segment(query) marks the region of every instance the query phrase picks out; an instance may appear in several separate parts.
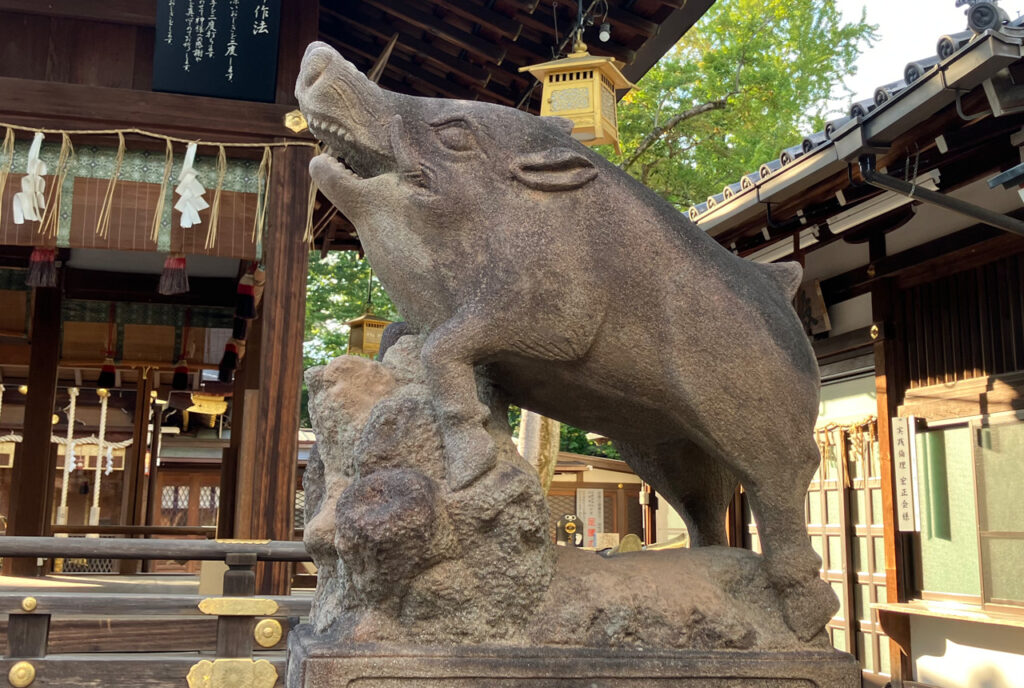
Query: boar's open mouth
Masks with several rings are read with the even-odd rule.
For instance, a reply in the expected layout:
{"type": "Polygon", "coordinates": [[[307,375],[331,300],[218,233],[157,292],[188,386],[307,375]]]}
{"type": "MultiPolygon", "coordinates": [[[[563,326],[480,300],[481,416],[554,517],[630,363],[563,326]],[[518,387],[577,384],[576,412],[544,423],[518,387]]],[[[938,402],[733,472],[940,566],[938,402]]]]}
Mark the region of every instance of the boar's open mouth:
{"type": "MultiPolygon", "coordinates": [[[[392,171],[395,165],[392,157],[364,144],[360,140],[351,130],[354,126],[346,127],[346,125],[332,118],[325,116],[311,113],[306,116],[310,132],[321,142],[324,154],[336,160],[350,172],[361,179],[368,179],[392,171]]],[[[382,136],[382,140],[387,140],[387,136],[382,136]]]]}

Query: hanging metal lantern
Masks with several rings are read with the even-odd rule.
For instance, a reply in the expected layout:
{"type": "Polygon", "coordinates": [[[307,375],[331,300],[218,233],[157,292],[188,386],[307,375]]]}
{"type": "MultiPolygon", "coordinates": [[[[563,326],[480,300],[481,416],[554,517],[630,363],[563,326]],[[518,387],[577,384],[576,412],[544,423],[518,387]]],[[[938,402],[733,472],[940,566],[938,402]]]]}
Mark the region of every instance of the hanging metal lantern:
{"type": "Polygon", "coordinates": [[[569,57],[521,68],[519,72],[528,71],[543,84],[541,116],[561,116],[574,122],[573,137],[589,146],[612,144],[618,153],[619,149],[616,91],[623,89],[630,89],[634,87],[619,70],[625,64],[612,58],[590,55],[585,44],[577,37],[569,57]]]}
{"type": "Polygon", "coordinates": [[[349,340],[347,353],[352,354],[373,357],[379,352],[383,331],[392,322],[376,316],[368,310],[358,317],[346,323],[350,328],[349,340]]]}

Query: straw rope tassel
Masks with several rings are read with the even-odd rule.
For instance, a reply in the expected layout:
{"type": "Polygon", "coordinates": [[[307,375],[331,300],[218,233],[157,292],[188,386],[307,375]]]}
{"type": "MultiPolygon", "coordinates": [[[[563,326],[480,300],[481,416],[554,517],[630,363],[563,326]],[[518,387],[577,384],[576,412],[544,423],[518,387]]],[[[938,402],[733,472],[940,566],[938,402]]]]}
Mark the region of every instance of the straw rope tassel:
{"type": "MultiPolygon", "coordinates": [[[[303,235],[303,242],[312,247],[314,238],[313,229],[313,217],[315,209],[315,205],[318,188],[315,182],[310,178],[306,223],[303,235]]],[[[314,156],[321,154],[320,146],[316,145],[314,151],[314,156]]]]}
{"type": "Polygon", "coordinates": [[[265,223],[267,207],[268,182],[272,165],[272,154],[270,146],[265,146],[263,156],[259,168],[257,178],[257,205],[252,232],[252,240],[254,244],[257,242],[265,223]]]}
{"type": "Polygon", "coordinates": [[[7,126],[3,141],[0,147],[0,217],[2,217],[3,194],[10,171],[13,165],[14,151],[14,130],[7,126]]]}
{"type": "Polygon", "coordinates": [[[55,174],[55,178],[51,186],[39,229],[40,233],[46,236],[55,237],[58,233],[62,207],[63,191],[63,186],[74,157],[74,149],[68,134],[62,133],[61,148],[55,174]]]}
{"type": "Polygon", "coordinates": [[[107,238],[112,205],[112,200],[121,170],[125,154],[125,140],[123,132],[118,132],[118,149],[115,161],[114,172],[109,182],[102,206],[100,212],[97,224],[96,234],[101,237],[107,238]]]}
{"type": "Polygon", "coordinates": [[[162,218],[166,204],[166,198],[170,181],[173,165],[173,145],[170,139],[166,139],[166,143],[165,164],[161,184],[154,215],[151,234],[151,238],[154,243],[159,243],[159,235],[162,223],[162,218]]]}
{"type": "MultiPolygon", "coordinates": [[[[74,448],[73,437],[76,412],[76,401],[80,390],[76,387],[70,387],[68,391],[70,399],[68,411],[68,426],[65,444],[65,461],[62,474],[61,493],[60,505],[57,511],[57,524],[66,525],[68,521],[68,511],[67,502],[70,474],[74,469],[74,448]]],[[[57,535],[67,537],[66,533],[57,535]]]]}
{"type": "MultiPolygon", "coordinates": [[[[100,419],[99,424],[97,457],[94,475],[93,496],[93,501],[89,517],[89,525],[98,525],[100,512],[100,496],[103,465],[102,457],[104,456],[106,427],[107,421],[107,410],[109,391],[105,389],[97,390],[100,395],[100,419]]],[[[96,533],[91,537],[99,537],[96,533]]]]}
{"type": "Polygon", "coordinates": [[[218,149],[217,172],[217,181],[211,211],[207,234],[205,244],[205,249],[212,249],[215,245],[221,206],[221,197],[223,189],[223,184],[227,169],[226,151],[224,145],[219,145],[218,149]]]}

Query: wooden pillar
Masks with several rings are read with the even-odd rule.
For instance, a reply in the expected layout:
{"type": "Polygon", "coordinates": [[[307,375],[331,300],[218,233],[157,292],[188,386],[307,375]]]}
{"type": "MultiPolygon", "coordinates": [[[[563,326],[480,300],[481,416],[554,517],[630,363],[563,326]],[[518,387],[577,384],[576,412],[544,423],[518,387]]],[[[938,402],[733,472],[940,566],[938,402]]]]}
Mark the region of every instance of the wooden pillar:
{"type": "Polygon", "coordinates": [[[261,342],[262,332],[261,319],[257,318],[249,324],[246,352],[236,371],[233,390],[231,414],[231,433],[229,446],[223,450],[220,489],[220,504],[218,513],[217,536],[222,539],[241,537],[240,532],[248,534],[251,529],[251,506],[248,499],[239,500],[239,495],[251,495],[251,460],[252,454],[250,436],[255,421],[253,412],[256,408],[259,383],[261,342]],[[247,411],[250,418],[247,424],[247,411]]]}
{"type": "MultiPolygon", "coordinates": [[[[51,439],[60,347],[60,325],[62,296],[59,288],[36,288],[33,297],[30,365],[21,450],[13,466],[8,534],[22,536],[40,536],[49,534],[56,469],[51,439]]],[[[4,573],[8,575],[25,576],[35,575],[37,570],[35,558],[13,558],[5,561],[4,573]]]]}
{"type": "MultiPolygon", "coordinates": [[[[878,440],[880,463],[884,532],[887,602],[905,602],[908,598],[906,557],[909,547],[905,536],[896,530],[895,483],[892,460],[891,431],[891,420],[898,415],[898,406],[903,394],[905,384],[897,338],[898,329],[895,321],[899,293],[892,278],[878,282],[872,289],[872,305],[874,325],[877,329],[874,347],[878,440]]],[[[893,679],[908,680],[912,678],[912,662],[895,641],[890,640],[890,656],[893,679]]],[[[872,261],[882,256],[873,255],[872,261]]],[[[873,244],[873,254],[878,252],[873,244]]]]}
{"type": "MultiPolygon", "coordinates": [[[[146,480],[144,463],[148,444],[148,431],[150,410],[153,403],[150,392],[154,387],[155,372],[149,369],[141,370],[136,386],[136,395],[133,424],[133,443],[126,449],[124,466],[121,510],[119,522],[123,525],[142,525],[144,521],[144,508],[148,485],[146,480]]],[[[120,574],[130,574],[137,573],[141,564],[140,560],[119,560],[118,569],[120,574]]]]}
{"type": "Polygon", "coordinates": [[[319,0],[291,0],[281,3],[281,13],[279,43],[280,47],[278,59],[276,103],[295,104],[294,88],[300,70],[301,62],[306,47],[309,43],[318,39],[319,27],[319,0]]]}
{"type": "MultiPolygon", "coordinates": [[[[236,532],[238,537],[290,540],[293,536],[300,405],[308,248],[302,239],[307,210],[309,181],[308,170],[309,149],[293,147],[280,150],[275,154],[270,181],[268,225],[264,249],[266,284],[261,305],[261,329],[259,357],[259,388],[245,393],[245,437],[241,437],[236,532]],[[246,471],[251,477],[251,487],[242,478],[246,471]]],[[[258,566],[256,577],[257,594],[288,594],[290,587],[290,564],[275,564],[258,566]]]]}

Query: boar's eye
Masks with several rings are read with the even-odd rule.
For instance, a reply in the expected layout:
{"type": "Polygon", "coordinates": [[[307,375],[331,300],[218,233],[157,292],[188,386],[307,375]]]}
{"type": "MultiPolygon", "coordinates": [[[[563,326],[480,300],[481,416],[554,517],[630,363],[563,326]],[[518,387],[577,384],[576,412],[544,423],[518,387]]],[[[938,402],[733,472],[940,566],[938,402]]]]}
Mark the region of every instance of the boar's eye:
{"type": "Polygon", "coordinates": [[[474,135],[465,121],[461,120],[451,120],[435,126],[435,132],[438,139],[443,146],[453,151],[460,152],[469,151],[475,147],[475,142],[474,135]]]}

